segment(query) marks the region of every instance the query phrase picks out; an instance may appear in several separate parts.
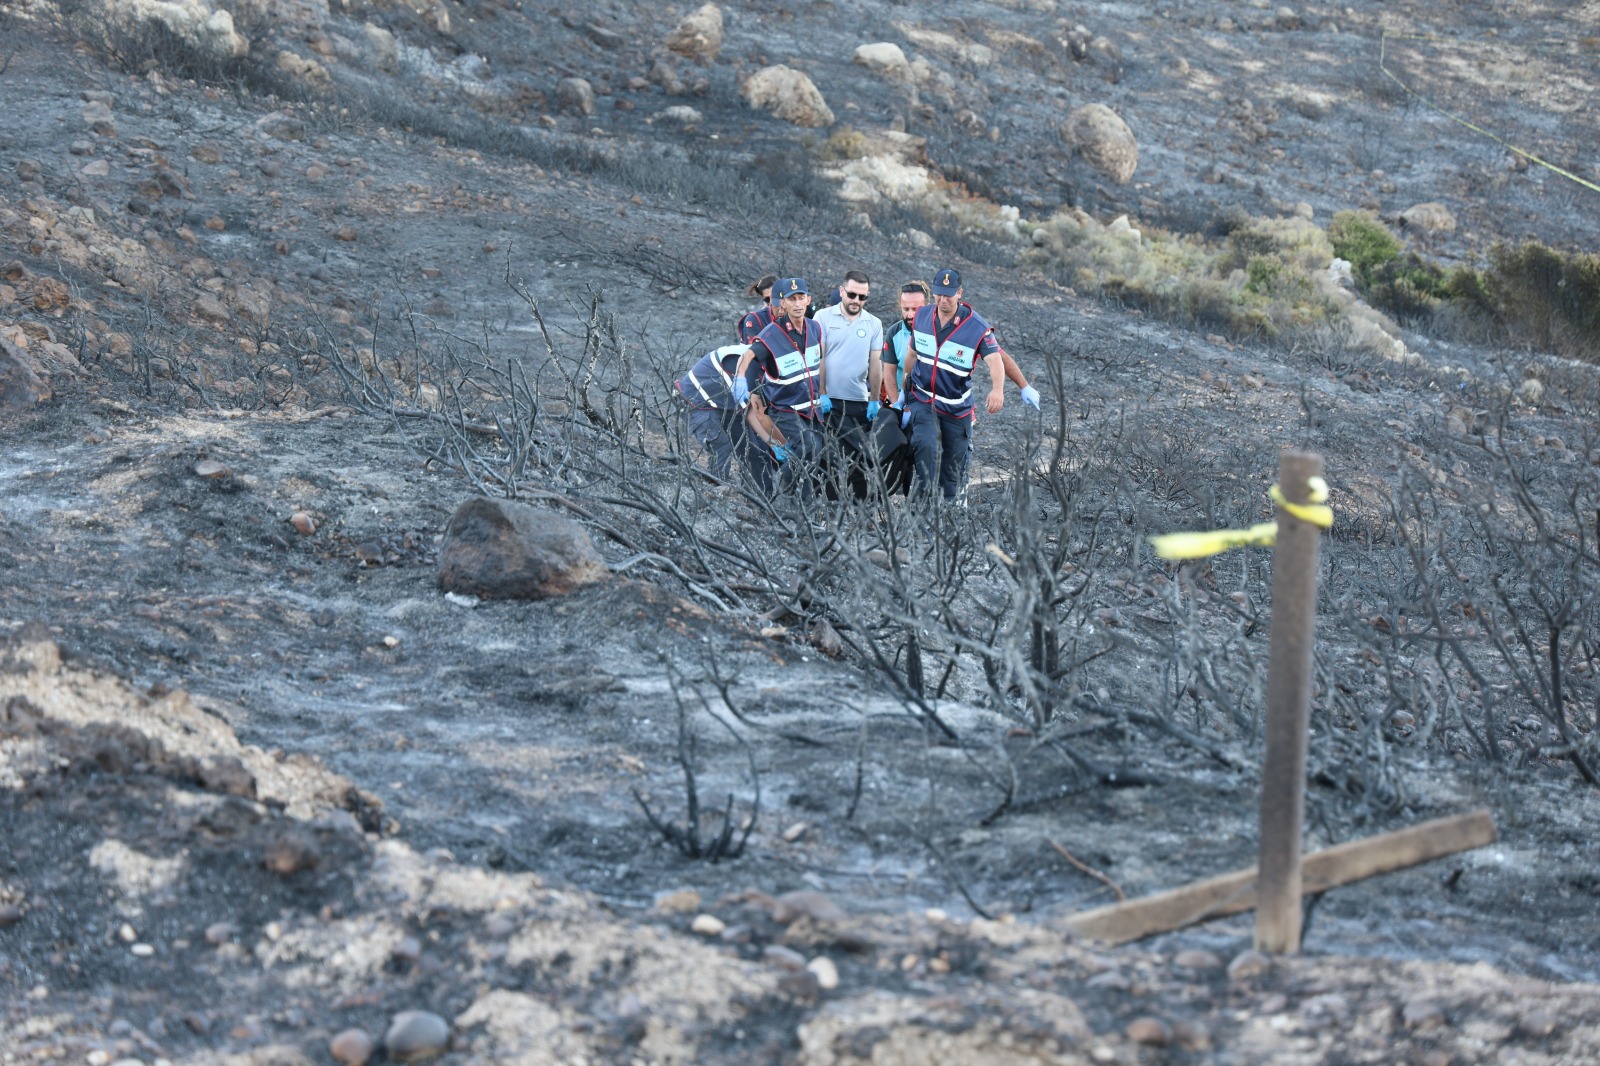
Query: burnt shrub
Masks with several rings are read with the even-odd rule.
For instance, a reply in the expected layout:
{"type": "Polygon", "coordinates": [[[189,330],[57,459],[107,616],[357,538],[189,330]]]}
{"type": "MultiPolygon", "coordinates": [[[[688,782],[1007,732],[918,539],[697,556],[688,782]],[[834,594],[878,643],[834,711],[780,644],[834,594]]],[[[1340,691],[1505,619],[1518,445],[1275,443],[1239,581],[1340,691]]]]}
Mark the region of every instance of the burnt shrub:
{"type": "MultiPolygon", "coordinates": [[[[1494,314],[1507,329],[1526,338],[1535,347],[1590,362],[1600,361],[1600,256],[1589,254],[1564,254],[1537,242],[1528,242],[1515,249],[1500,243],[1491,249],[1486,284],[1479,284],[1491,294],[1494,314]]],[[[1472,298],[1481,299],[1479,291],[1471,291],[1472,298]]]]}

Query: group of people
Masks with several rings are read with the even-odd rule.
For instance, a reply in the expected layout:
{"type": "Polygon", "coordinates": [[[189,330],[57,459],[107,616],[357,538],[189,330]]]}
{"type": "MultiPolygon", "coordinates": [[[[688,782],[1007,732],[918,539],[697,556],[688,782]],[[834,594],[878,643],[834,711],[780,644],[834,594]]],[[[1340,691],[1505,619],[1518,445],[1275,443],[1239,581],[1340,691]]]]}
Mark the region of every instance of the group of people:
{"type": "Polygon", "coordinates": [[[1005,404],[1003,385],[1008,377],[1020,388],[1023,402],[1037,410],[1040,398],[996,338],[993,327],[962,300],[962,278],[956,269],[941,269],[930,282],[914,281],[899,286],[899,316],[888,329],[866,307],[872,292],[865,272],[849,270],[821,308],[815,307],[805,278],[765,276],[746,290],[764,302],[738,321],[738,341],[708,352],[677,381],[689,433],[708,453],[711,472],[726,481],[736,457],[763,491],[810,495],[825,455],[845,457],[852,468],[850,480],[857,495],[872,491],[864,471],[889,469],[910,453],[908,489],[913,496],[929,493],[935,484],[945,500],[956,500],[965,489],[977,408],[975,372],[979,361],[987,367],[989,387],[983,401],[987,414],[998,414],[1005,404]]]}

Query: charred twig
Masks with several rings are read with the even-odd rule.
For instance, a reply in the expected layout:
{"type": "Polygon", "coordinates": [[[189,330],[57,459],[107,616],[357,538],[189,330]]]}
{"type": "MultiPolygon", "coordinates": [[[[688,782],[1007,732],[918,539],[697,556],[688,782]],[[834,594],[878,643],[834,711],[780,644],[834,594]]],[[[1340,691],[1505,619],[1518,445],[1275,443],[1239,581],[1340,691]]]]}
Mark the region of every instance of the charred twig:
{"type": "Polygon", "coordinates": [[[1100,871],[1082,862],[1076,858],[1065,848],[1053,839],[1046,836],[1046,842],[1074,867],[1080,871],[1100,881],[1111,889],[1119,902],[1126,900],[1126,895],[1117,883],[1100,871]]]}

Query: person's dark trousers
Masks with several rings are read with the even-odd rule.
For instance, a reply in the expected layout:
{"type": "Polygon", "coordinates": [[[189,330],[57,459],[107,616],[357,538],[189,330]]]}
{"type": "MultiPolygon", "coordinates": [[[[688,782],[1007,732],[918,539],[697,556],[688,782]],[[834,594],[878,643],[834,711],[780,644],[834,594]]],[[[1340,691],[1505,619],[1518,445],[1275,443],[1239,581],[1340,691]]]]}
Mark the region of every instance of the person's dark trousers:
{"type": "Polygon", "coordinates": [[[691,409],[685,413],[690,434],[707,452],[710,472],[720,480],[728,480],[733,457],[737,453],[743,456],[747,450],[749,433],[742,412],[735,410],[705,409],[691,409]]]}
{"type": "Polygon", "coordinates": [[[847,482],[855,499],[865,499],[868,494],[868,478],[866,468],[866,456],[871,427],[866,415],[867,401],[833,399],[831,412],[824,416],[824,427],[827,438],[826,462],[829,466],[827,473],[829,487],[847,482]]]}
{"type": "Polygon", "coordinates": [[[972,418],[955,419],[937,414],[931,404],[909,400],[912,415],[908,431],[914,456],[914,481],[911,495],[918,496],[926,492],[936,476],[941,493],[946,500],[954,500],[965,485],[967,465],[970,454],[972,418]]]}
{"type": "Polygon", "coordinates": [[[785,439],[784,447],[789,455],[779,475],[779,484],[785,492],[791,491],[799,483],[801,500],[811,500],[814,490],[815,468],[823,453],[824,439],[819,424],[814,420],[804,418],[792,411],[769,409],[769,417],[785,439]]]}

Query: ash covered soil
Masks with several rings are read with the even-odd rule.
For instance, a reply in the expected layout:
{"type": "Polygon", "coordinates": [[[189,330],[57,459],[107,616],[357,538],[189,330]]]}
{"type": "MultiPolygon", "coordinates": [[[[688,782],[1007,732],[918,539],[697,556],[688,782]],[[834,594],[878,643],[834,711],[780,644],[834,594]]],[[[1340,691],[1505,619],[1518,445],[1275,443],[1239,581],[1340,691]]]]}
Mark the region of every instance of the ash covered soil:
{"type": "MultiPolygon", "coordinates": [[[[1444,28],[1391,4],[1318,11],[1178,3],[1164,9],[960,4],[935,28],[896,4],[864,5],[872,24],[823,47],[847,8],[779,18],[728,5],[723,58],[703,68],[662,52],[631,5],[597,5],[585,19],[523,7],[435,10],[279,11],[273,38],[359,84],[421,84],[434,106],[524,124],[546,139],[543,163],[152,73],[124,73],[33,21],[11,22],[0,142],[1,334],[40,368],[37,402],[0,422],[0,1061],[328,1062],[334,1036],[356,1028],[379,1041],[399,1011],[437,1013],[446,1062],[1588,1062],[1600,1057],[1600,864],[1591,841],[1597,794],[1558,761],[1492,769],[1437,744],[1398,747],[1405,802],[1368,821],[1312,820],[1308,849],[1486,805],[1500,833],[1493,846],[1328,892],[1314,910],[1300,957],[1254,960],[1248,915],[1112,949],[1071,936],[1064,916],[1113,897],[1061,849],[1136,897],[1253,863],[1258,776],[1252,766],[1129,724],[1159,678],[1106,675],[1080,750],[1140,782],[1120,789],[1029,743],[962,673],[940,711],[966,741],[947,744],[859,663],[835,660],[757,611],[723,613],[596,534],[616,575],[564,598],[528,603],[450,601],[433,568],[444,521],[473,490],[338,392],[326,367],[285,354],[286,322],[388,351],[406,347],[405,325],[537,362],[543,345],[504,275],[525,279],[562,339],[581,332],[586,290],[603,290],[629,341],[684,363],[727,337],[744,280],[774,268],[825,278],[864,264],[880,293],[951,258],[1037,382],[1048,350],[1066,354],[1045,425],[1065,408],[1074,440],[1098,441],[1131,413],[1226,453],[1216,473],[1269,473],[1286,441],[1324,450],[1355,529],[1381,525],[1383,487],[1401,465],[1468,482],[1485,468],[1484,448],[1450,429],[1457,365],[1514,385],[1535,357],[1408,337],[1422,365],[1317,358],[1191,334],[1084,298],[978,243],[920,248],[889,206],[870,230],[846,207],[687,204],[641,192],[647,174],[558,164],[562,145],[640,144],[666,163],[783,160],[811,136],[745,109],[737,80],[765,62],[799,62],[856,125],[924,135],[929,165],[1000,203],[1132,213],[1170,226],[1234,206],[1262,213],[1449,200],[1461,224],[1432,250],[1448,258],[1523,235],[1593,247],[1594,215],[1580,198],[1392,92],[1371,69],[1379,28],[1496,32],[1552,65],[1513,88],[1544,117],[1527,144],[1552,158],[1580,150],[1564,51],[1538,48],[1590,14],[1521,5],[1444,28]],[[706,807],[762,805],[743,856],[715,864],[685,859],[645,822],[634,792],[681,821],[680,700],[699,716],[698,785],[706,807]],[[1148,146],[1135,187],[1099,183],[1055,144],[1056,101],[1115,103],[1148,146]],[[914,37],[894,21],[991,48],[991,62],[922,37],[935,78],[915,91],[850,63],[855,43],[914,37]],[[997,747],[1022,771],[1022,802],[995,820],[997,747]],[[561,110],[555,79],[582,75],[601,91],[593,115],[561,110]],[[363,18],[394,35],[399,72],[368,56],[363,18]],[[1081,23],[1117,45],[1079,60],[1059,40],[1081,23]],[[743,717],[712,726],[717,672],[743,717]],[[689,130],[654,115],[683,102],[701,114],[689,130]],[[964,140],[999,146],[972,165],[964,140]]],[[[1575,470],[1595,462],[1579,367],[1499,434],[1526,461],[1575,470]]],[[[1012,395],[978,434],[975,508],[1037,426],[1012,395]]],[[[1508,108],[1493,62],[1452,64],[1440,97],[1508,108]]],[[[1149,614],[1160,567],[1148,562],[1100,608],[1149,614]]],[[[711,532],[779,537],[721,496],[699,513],[711,532]]],[[[1335,789],[1313,782],[1312,811],[1336,808],[1335,789]]]]}

